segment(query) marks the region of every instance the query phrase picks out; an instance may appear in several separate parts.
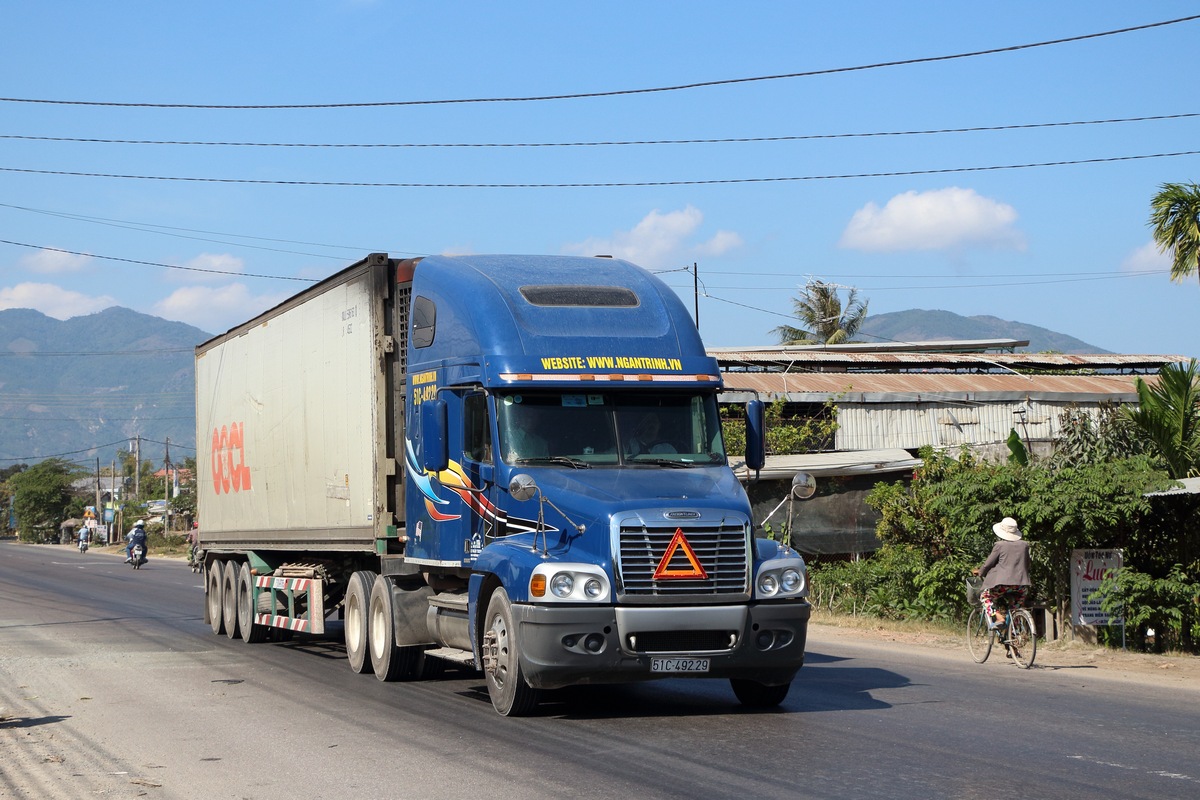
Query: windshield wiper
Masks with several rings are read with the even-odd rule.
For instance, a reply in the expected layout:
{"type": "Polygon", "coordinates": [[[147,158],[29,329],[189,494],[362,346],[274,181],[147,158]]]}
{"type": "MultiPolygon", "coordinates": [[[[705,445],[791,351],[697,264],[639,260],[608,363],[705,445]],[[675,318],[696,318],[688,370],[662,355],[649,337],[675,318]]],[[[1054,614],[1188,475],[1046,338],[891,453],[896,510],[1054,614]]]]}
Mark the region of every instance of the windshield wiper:
{"type": "Polygon", "coordinates": [[[636,456],[628,463],[642,465],[653,465],[678,468],[688,468],[696,466],[695,462],[687,461],[683,461],[676,459],[654,458],[644,458],[640,456],[636,456]]]}
{"type": "Polygon", "coordinates": [[[515,463],[524,465],[531,464],[541,464],[548,463],[568,465],[576,469],[590,469],[592,465],[584,461],[564,456],[554,456],[552,457],[539,457],[519,458],[515,460],[515,463]]]}

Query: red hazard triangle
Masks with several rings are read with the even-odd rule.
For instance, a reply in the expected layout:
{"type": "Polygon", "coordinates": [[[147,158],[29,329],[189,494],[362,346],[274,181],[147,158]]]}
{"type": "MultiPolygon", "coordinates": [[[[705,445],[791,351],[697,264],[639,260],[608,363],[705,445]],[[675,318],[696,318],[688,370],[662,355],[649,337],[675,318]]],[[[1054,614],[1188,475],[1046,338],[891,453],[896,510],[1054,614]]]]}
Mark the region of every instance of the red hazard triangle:
{"type": "Polygon", "coordinates": [[[684,536],[682,529],[677,529],[653,575],[653,580],[670,579],[704,579],[708,577],[706,571],[700,563],[694,551],[684,536]],[[687,560],[689,566],[671,568],[670,563],[679,551],[683,553],[687,560]]]}

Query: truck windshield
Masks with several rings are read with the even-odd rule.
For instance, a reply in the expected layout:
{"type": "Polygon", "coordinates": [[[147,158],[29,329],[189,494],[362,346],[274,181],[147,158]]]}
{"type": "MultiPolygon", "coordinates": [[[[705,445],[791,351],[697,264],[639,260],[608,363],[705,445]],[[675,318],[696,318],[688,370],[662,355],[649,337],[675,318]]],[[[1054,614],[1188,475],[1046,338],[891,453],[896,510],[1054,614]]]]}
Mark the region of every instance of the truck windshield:
{"type": "Polygon", "coordinates": [[[509,464],[554,463],[583,467],[625,464],[651,464],[680,467],[726,463],[715,396],[708,394],[690,394],[529,392],[497,395],[496,403],[501,457],[509,464]]]}

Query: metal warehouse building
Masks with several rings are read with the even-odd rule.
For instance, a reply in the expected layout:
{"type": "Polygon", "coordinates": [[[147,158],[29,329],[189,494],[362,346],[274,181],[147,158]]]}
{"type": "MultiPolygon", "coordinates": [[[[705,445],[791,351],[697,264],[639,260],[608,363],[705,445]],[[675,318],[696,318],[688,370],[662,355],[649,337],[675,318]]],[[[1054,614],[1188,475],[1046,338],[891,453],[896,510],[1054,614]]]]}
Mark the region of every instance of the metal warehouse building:
{"type": "Polygon", "coordinates": [[[912,473],[918,448],[926,445],[956,451],[964,445],[988,458],[1007,458],[1007,439],[1014,429],[1034,454],[1047,455],[1061,431],[1062,413],[1074,407],[1096,418],[1102,405],[1137,403],[1135,380],[1140,377],[1150,382],[1164,364],[1189,360],[1183,356],[1092,354],[1032,354],[1011,352],[1029,343],[1017,340],[983,340],[894,345],[863,344],[709,349],[721,366],[726,386],[722,403],[741,403],[756,397],[768,402],[783,398],[791,412],[801,415],[818,414],[830,399],[838,409],[838,428],[832,452],[790,456],[771,456],[756,485],[743,468],[739,474],[748,481],[757,519],[769,512],[786,493],[787,481],[802,469],[837,482],[838,494],[818,498],[794,527],[793,543],[809,554],[855,554],[875,549],[875,514],[861,500],[877,480],[894,480],[912,473]]]}

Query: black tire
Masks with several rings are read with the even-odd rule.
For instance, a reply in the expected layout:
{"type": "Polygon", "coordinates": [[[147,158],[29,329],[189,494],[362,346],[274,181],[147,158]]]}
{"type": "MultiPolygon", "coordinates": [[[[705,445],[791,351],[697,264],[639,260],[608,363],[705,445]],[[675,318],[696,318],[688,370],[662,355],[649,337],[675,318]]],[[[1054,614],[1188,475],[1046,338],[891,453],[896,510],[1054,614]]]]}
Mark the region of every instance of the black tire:
{"type": "Polygon", "coordinates": [[[238,626],[242,639],[247,643],[259,643],[266,640],[270,628],[255,621],[256,605],[254,598],[254,578],[251,572],[248,562],[243,562],[238,571],[237,615],[238,621],[238,626]]]}
{"type": "Polygon", "coordinates": [[[214,561],[209,563],[206,573],[205,587],[206,599],[206,614],[213,633],[219,636],[225,632],[223,610],[223,561],[214,561]]]}
{"type": "Polygon", "coordinates": [[[416,677],[423,648],[414,646],[397,647],[395,639],[395,617],[396,611],[391,581],[379,574],[374,580],[370,593],[368,642],[371,664],[377,679],[382,681],[410,680],[416,677]]]}
{"type": "Polygon", "coordinates": [[[359,674],[365,673],[373,668],[369,647],[370,615],[370,597],[375,576],[372,572],[361,571],[351,574],[344,601],[343,614],[344,638],[349,665],[352,671],[359,674]]]}
{"type": "Polygon", "coordinates": [[[1012,613],[1010,633],[1008,645],[1013,661],[1022,669],[1029,669],[1033,664],[1036,656],[1037,638],[1036,629],[1032,616],[1028,610],[1020,609],[1012,613]]]}
{"type": "Polygon", "coordinates": [[[766,685],[756,681],[745,679],[730,679],[730,684],[737,699],[745,706],[752,708],[770,708],[778,706],[786,697],[790,689],[790,683],[779,685],[766,685]]]}
{"type": "Polygon", "coordinates": [[[511,603],[504,588],[497,588],[490,598],[484,622],[484,645],[490,652],[485,659],[485,677],[490,698],[496,711],[502,715],[515,717],[528,715],[536,706],[540,698],[540,692],[529,685],[524,676],[520,660],[519,638],[513,620],[511,603]]]}
{"type": "Polygon", "coordinates": [[[987,618],[981,606],[977,606],[971,610],[968,620],[966,630],[967,645],[973,660],[977,663],[982,663],[986,661],[990,654],[995,637],[995,632],[988,627],[987,618]]]}
{"type": "Polygon", "coordinates": [[[228,638],[235,640],[238,636],[238,567],[237,562],[230,560],[225,563],[222,573],[222,614],[225,633],[228,638]]]}

